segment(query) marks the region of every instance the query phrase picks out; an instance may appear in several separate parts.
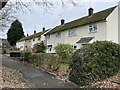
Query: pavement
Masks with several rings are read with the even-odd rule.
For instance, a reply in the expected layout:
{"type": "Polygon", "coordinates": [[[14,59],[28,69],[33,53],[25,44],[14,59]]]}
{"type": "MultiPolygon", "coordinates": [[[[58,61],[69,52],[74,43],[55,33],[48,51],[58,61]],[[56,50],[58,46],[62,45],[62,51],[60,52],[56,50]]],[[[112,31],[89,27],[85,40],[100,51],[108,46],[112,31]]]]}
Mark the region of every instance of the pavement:
{"type": "Polygon", "coordinates": [[[16,70],[20,71],[23,75],[23,78],[25,78],[25,81],[24,82],[29,85],[30,84],[33,86],[31,87],[40,88],[75,88],[76,86],[74,84],[70,83],[66,82],[68,83],[64,83],[64,81],[61,81],[54,78],[55,77],[51,75],[46,72],[43,71],[39,69],[37,69],[26,63],[21,62],[23,61],[13,60],[12,58],[4,56],[2,56],[2,65],[4,65],[6,67],[16,70]]]}

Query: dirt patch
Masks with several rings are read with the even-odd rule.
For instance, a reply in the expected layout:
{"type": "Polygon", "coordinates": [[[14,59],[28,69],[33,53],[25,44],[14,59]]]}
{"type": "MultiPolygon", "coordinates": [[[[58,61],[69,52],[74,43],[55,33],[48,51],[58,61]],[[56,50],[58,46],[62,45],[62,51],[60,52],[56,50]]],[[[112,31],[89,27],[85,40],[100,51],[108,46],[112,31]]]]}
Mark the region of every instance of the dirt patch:
{"type": "Polygon", "coordinates": [[[12,69],[10,69],[6,67],[2,67],[2,80],[3,78],[2,82],[3,80],[2,84],[2,88],[29,88],[30,86],[31,85],[26,85],[24,81],[25,81],[25,80],[20,72],[12,69]]]}
{"type": "Polygon", "coordinates": [[[114,80],[119,80],[119,72],[118,74],[105,80],[97,82],[98,83],[93,84],[93,87],[100,88],[120,88],[118,84],[116,83],[111,82],[114,80]]]}

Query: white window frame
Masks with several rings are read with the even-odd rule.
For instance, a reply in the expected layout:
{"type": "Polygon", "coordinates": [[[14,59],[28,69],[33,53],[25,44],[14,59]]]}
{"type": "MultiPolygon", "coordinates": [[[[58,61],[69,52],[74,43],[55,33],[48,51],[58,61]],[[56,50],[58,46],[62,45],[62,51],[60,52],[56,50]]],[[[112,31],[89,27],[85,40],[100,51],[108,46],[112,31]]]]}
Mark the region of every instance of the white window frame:
{"type": "Polygon", "coordinates": [[[55,35],[56,38],[60,38],[61,36],[61,32],[57,32],[55,35]]]}
{"type": "Polygon", "coordinates": [[[68,31],[68,35],[69,37],[78,35],[76,33],[76,29],[73,29],[68,31]]]}
{"type": "Polygon", "coordinates": [[[94,33],[98,31],[97,28],[97,24],[92,24],[90,25],[89,26],[89,33],[94,33]]]}

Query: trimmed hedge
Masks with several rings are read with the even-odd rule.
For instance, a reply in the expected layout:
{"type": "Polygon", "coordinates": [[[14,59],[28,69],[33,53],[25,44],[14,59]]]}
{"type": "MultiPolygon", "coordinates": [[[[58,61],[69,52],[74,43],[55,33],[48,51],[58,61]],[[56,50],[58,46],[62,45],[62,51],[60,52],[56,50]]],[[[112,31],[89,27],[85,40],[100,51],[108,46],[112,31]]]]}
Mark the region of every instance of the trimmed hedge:
{"type": "Polygon", "coordinates": [[[75,52],[72,57],[72,62],[70,68],[72,69],[70,73],[69,80],[72,81],[78,85],[83,86],[90,86],[91,84],[96,82],[97,81],[103,80],[112,76],[116,74],[117,74],[117,73],[120,69],[120,45],[110,42],[106,41],[105,41],[97,41],[92,44],[87,45],[80,49],[75,52]]]}

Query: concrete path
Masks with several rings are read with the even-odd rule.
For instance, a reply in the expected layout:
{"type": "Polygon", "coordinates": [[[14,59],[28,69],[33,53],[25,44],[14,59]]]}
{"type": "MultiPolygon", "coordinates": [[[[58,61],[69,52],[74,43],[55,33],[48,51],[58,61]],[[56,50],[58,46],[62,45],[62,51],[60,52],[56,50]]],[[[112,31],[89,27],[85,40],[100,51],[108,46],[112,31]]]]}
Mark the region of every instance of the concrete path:
{"type": "Polygon", "coordinates": [[[53,76],[49,74],[38,69],[32,67],[28,64],[24,64],[23,62],[19,61],[12,60],[12,59],[8,57],[2,56],[2,65],[3,65],[7,67],[12,69],[19,70],[23,75],[26,80],[25,83],[28,84],[32,84],[33,87],[38,88],[71,88],[76,86],[70,83],[64,83],[64,82],[53,78],[53,76]]]}

